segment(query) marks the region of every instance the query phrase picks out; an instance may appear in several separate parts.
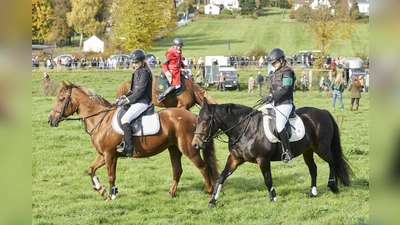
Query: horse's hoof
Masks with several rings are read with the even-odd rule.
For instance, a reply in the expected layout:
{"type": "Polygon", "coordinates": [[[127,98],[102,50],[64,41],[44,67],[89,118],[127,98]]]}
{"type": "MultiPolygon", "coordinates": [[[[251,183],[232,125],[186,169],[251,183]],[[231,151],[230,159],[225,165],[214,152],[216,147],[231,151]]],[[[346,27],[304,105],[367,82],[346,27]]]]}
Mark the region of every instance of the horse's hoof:
{"type": "Polygon", "coordinates": [[[210,208],[214,208],[215,207],[215,203],[208,203],[208,207],[210,208]]]}

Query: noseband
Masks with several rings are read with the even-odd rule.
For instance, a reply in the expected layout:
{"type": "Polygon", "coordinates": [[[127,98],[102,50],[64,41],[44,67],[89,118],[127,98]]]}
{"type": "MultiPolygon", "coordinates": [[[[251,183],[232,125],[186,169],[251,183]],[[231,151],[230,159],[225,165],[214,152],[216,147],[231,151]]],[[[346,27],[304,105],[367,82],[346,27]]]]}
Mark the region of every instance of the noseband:
{"type": "Polygon", "coordinates": [[[198,138],[204,143],[208,143],[209,142],[214,138],[211,134],[211,130],[214,119],[215,121],[214,114],[214,108],[215,107],[211,108],[211,115],[208,117],[210,117],[210,121],[205,132],[199,132],[195,131],[194,134],[195,135],[204,135],[205,137],[205,139],[198,138]]]}
{"type": "Polygon", "coordinates": [[[71,103],[70,100],[71,99],[72,87],[69,87],[69,90],[67,98],[65,103],[61,111],[57,110],[53,108],[50,110],[60,114],[61,115],[60,117],[60,121],[66,120],[70,119],[65,115],[65,111],[68,105],[69,104],[71,103]]]}

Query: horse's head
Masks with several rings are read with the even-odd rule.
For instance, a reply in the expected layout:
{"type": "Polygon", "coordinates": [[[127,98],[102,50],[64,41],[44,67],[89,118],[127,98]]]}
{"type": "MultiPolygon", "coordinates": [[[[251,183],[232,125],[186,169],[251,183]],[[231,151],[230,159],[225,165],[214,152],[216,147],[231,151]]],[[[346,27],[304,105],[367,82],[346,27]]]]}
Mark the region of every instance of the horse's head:
{"type": "Polygon", "coordinates": [[[60,122],[65,119],[69,116],[73,114],[77,111],[77,106],[73,104],[73,102],[71,99],[72,90],[73,86],[72,84],[67,85],[63,80],[62,83],[62,87],[56,97],[56,101],[48,116],[48,124],[53,127],[57,127],[59,123],[60,122]]]}
{"type": "Polygon", "coordinates": [[[204,148],[205,143],[210,142],[213,138],[213,134],[216,133],[219,128],[219,127],[216,120],[214,116],[215,109],[215,105],[209,105],[206,98],[204,98],[203,101],[202,107],[197,117],[196,126],[196,130],[194,134],[194,137],[192,141],[192,145],[197,149],[204,148]]]}

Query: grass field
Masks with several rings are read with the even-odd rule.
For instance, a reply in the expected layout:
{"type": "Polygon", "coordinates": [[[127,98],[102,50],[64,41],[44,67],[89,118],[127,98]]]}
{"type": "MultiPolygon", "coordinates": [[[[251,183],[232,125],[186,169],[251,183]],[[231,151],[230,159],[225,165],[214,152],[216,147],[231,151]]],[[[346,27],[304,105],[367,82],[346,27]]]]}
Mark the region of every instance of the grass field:
{"type": "MultiPolygon", "coordinates": [[[[314,42],[310,34],[306,29],[306,24],[295,22],[280,22],[283,9],[270,9],[264,9],[262,15],[256,19],[241,19],[213,20],[200,18],[177,30],[174,36],[182,38],[185,44],[182,52],[185,57],[204,57],[208,55],[228,55],[228,40],[230,40],[230,54],[233,55],[252,57],[248,53],[258,46],[264,48],[268,53],[272,48],[279,47],[285,50],[286,55],[298,54],[299,51],[303,50],[316,49],[314,42]]],[[[339,55],[343,57],[350,57],[362,52],[369,53],[369,24],[357,24],[356,29],[350,39],[346,40],[334,40],[334,46],[330,52],[331,56],[336,57],[339,55]]],[[[162,40],[157,46],[147,52],[154,54],[159,57],[163,57],[167,48],[171,45],[172,40],[162,40]]]]}
{"type": "MultiPolygon", "coordinates": [[[[272,174],[277,196],[277,202],[271,204],[258,165],[246,163],[239,167],[226,181],[216,208],[211,209],[207,207],[208,200],[203,179],[196,167],[186,157],[181,158],[184,171],[175,198],[165,198],[172,179],[172,171],[167,151],[153,157],[144,159],[120,159],[118,164],[116,185],[119,189],[118,199],[111,201],[105,201],[93,190],[87,171],[96,154],[90,142],[90,138],[84,131],[80,121],[64,121],[56,128],[51,128],[47,123],[47,116],[55,101],[54,97],[44,96],[41,89],[42,71],[32,72],[32,224],[319,224],[369,224],[369,94],[363,92],[358,112],[349,112],[348,107],[350,100],[348,91],[344,92],[345,112],[331,110],[331,100],[325,92],[311,91],[304,93],[300,91],[295,92],[295,107],[312,106],[331,111],[338,123],[341,135],[343,150],[356,176],[352,180],[352,186],[348,187],[339,186],[340,194],[334,194],[326,187],[328,176],[328,166],[320,157],[315,156],[319,174],[317,184],[319,196],[312,199],[308,198],[310,179],[307,167],[301,157],[295,158],[290,164],[272,163],[272,174]]],[[[116,71],[83,71],[50,73],[51,79],[55,81],[65,80],[81,84],[92,89],[109,101],[113,103],[118,85],[130,77],[132,71],[118,70],[116,71]]],[[[235,103],[251,106],[260,98],[255,94],[248,94],[246,89],[239,91],[217,92],[213,85],[207,89],[218,103],[235,103]]],[[[216,141],[217,157],[222,168],[228,153],[227,144],[216,141]]],[[[102,184],[107,184],[107,176],[105,166],[96,172],[102,184]]],[[[241,82],[246,83],[248,76],[256,70],[239,70],[241,82]]],[[[200,110],[196,107],[191,110],[196,113],[200,110]]]]}

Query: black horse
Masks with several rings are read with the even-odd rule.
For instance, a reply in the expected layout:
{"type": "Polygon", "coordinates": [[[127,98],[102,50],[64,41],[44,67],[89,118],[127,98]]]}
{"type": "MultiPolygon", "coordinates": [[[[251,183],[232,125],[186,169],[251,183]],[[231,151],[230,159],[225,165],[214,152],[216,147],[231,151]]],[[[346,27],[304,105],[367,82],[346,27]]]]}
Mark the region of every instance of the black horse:
{"type": "MultiPolygon", "coordinates": [[[[219,176],[210,201],[209,206],[214,207],[223,183],[236,169],[240,165],[247,161],[258,164],[262,172],[264,178],[264,182],[268,189],[270,201],[276,201],[276,194],[272,184],[270,161],[280,161],[282,152],[280,142],[273,143],[266,137],[263,126],[263,113],[252,108],[236,104],[210,104],[204,99],[203,105],[200,111],[197,119],[196,130],[192,143],[197,148],[201,148],[209,141],[223,132],[227,135],[229,139],[228,143],[230,152],[224,169],[219,176]]],[[[316,183],[317,173],[317,168],[313,156],[314,152],[325,161],[329,164],[330,172],[327,186],[335,193],[339,192],[336,184],[340,181],[345,186],[350,186],[350,177],[353,173],[342,152],[338,126],[331,114],[328,111],[310,107],[305,107],[296,110],[296,114],[300,116],[304,124],[305,134],[301,140],[295,142],[291,142],[291,148],[294,155],[296,157],[302,154],[305,162],[308,166],[311,177],[311,183],[310,198],[317,195],[316,183]]]]}

